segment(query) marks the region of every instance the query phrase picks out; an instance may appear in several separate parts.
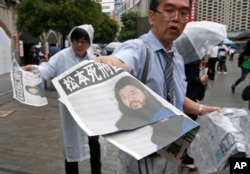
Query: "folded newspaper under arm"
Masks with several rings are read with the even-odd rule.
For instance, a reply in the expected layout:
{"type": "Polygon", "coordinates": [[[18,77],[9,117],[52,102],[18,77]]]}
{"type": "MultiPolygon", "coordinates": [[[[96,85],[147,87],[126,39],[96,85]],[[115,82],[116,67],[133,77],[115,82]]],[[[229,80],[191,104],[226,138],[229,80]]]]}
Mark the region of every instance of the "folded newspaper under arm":
{"type": "Polygon", "coordinates": [[[193,141],[191,145],[189,150],[190,154],[194,159],[194,161],[198,168],[200,173],[205,174],[219,172],[224,169],[227,168],[229,163],[228,160],[231,157],[249,157],[250,153],[250,114],[248,109],[226,108],[218,111],[213,112],[198,118],[197,121],[201,126],[199,131],[193,141]]]}
{"type": "Polygon", "coordinates": [[[128,73],[120,68],[107,65],[91,61],[85,61],[78,64],[52,80],[53,83],[60,96],[60,100],[67,108],[79,126],[90,136],[99,135],[103,135],[112,143],[135,158],[140,159],[153,153],[168,147],[164,152],[169,154],[173,154],[175,161],[180,161],[182,156],[186,151],[199,127],[199,125],[188,117],[181,111],[176,108],[128,73]],[[174,145],[178,145],[178,149],[174,148],[174,145]]]}

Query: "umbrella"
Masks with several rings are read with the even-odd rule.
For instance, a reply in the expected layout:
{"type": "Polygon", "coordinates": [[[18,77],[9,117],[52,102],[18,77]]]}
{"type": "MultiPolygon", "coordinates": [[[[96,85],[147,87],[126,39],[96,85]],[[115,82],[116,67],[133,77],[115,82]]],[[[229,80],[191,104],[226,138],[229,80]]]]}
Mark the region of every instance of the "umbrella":
{"type": "Polygon", "coordinates": [[[226,26],[222,24],[214,22],[206,21],[199,21],[195,22],[189,22],[186,26],[181,36],[174,41],[174,44],[181,55],[183,56],[185,64],[198,60],[205,56],[207,53],[209,48],[216,46],[219,43],[227,38],[226,26]]]}
{"type": "Polygon", "coordinates": [[[243,32],[238,35],[235,39],[238,40],[250,39],[250,30],[247,30],[243,32]]]}
{"type": "Polygon", "coordinates": [[[107,45],[107,43],[101,43],[100,46],[101,48],[105,48],[107,45]]]}
{"type": "Polygon", "coordinates": [[[239,47],[235,44],[233,44],[232,43],[231,48],[237,49],[239,47]]]}
{"type": "Polygon", "coordinates": [[[41,49],[42,48],[41,45],[37,44],[35,45],[34,45],[30,48],[33,49],[41,49]]]}
{"type": "Polygon", "coordinates": [[[61,49],[56,46],[51,46],[49,49],[50,56],[52,56],[59,51],[61,51],[59,50],[61,49]]]}
{"type": "Polygon", "coordinates": [[[93,42],[91,46],[94,50],[99,49],[100,49],[100,48],[99,44],[94,43],[93,42]]]}
{"type": "Polygon", "coordinates": [[[116,47],[117,47],[122,44],[119,42],[112,42],[108,44],[105,49],[106,49],[108,55],[112,53],[116,47]]]}
{"type": "Polygon", "coordinates": [[[225,46],[226,45],[234,45],[232,44],[236,45],[235,44],[232,40],[226,39],[224,41],[225,46]]]}

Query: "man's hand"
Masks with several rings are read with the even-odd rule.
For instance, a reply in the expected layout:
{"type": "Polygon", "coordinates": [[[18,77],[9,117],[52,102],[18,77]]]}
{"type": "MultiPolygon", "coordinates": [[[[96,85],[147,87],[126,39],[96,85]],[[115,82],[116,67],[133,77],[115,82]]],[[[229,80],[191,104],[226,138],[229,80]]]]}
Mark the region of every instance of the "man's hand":
{"type": "Polygon", "coordinates": [[[125,64],[119,59],[113,56],[99,56],[101,57],[97,57],[90,59],[95,61],[97,62],[106,64],[119,67],[126,71],[128,71],[128,68],[126,64],[125,64]]]}
{"type": "Polygon", "coordinates": [[[217,111],[223,109],[223,108],[215,106],[210,106],[204,105],[203,109],[201,113],[201,115],[203,115],[207,114],[211,112],[217,111]]]}
{"type": "Polygon", "coordinates": [[[201,83],[203,84],[207,84],[208,79],[208,75],[206,74],[205,74],[201,76],[200,79],[201,83]]]}
{"type": "Polygon", "coordinates": [[[25,65],[27,66],[22,66],[22,69],[25,71],[31,71],[35,69],[37,67],[34,65],[25,65]]]}
{"type": "Polygon", "coordinates": [[[185,113],[192,114],[204,115],[214,111],[217,111],[222,109],[221,107],[213,106],[204,105],[197,103],[193,101],[187,97],[185,97],[183,108],[185,113]]]}

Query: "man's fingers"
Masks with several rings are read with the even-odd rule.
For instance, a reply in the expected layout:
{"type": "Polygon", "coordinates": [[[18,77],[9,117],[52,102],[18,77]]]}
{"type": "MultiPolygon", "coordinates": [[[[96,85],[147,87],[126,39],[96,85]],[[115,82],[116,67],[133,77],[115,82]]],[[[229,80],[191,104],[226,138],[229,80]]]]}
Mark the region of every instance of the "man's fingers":
{"type": "Polygon", "coordinates": [[[27,66],[22,66],[22,69],[25,71],[31,71],[35,69],[35,66],[31,65],[25,65],[27,66]]]}
{"type": "Polygon", "coordinates": [[[106,64],[119,67],[125,70],[126,71],[128,71],[128,67],[119,59],[113,56],[100,56],[102,57],[97,57],[90,59],[95,61],[97,62],[106,64]]]}

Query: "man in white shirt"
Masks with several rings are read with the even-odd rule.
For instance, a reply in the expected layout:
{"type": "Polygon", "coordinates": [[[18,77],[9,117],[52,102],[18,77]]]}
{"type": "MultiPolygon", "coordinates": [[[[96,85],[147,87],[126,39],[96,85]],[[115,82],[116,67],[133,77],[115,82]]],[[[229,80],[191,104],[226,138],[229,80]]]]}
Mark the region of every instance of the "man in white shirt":
{"type": "Polygon", "coordinates": [[[219,57],[218,72],[219,74],[223,72],[224,74],[228,74],[227,73],[226,61],[228,53],[228,49],[226,45],[223,44],[223,42],[220,42],[218,46],[218,59],[219,57]]]}
{"type": "Polygon", "coordinates": [[[216,47],[213,47],[209,50],[207,55],[208,65],[208,75],[210,80],[214,80],[215,74],[215,69],[216,63],[218,60],[218,46],[214,46],[216,47]]]}

